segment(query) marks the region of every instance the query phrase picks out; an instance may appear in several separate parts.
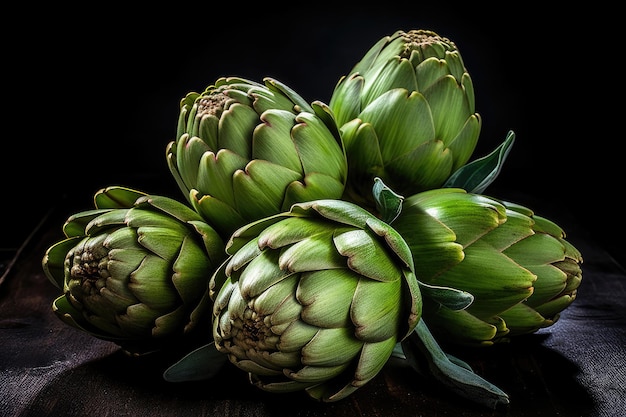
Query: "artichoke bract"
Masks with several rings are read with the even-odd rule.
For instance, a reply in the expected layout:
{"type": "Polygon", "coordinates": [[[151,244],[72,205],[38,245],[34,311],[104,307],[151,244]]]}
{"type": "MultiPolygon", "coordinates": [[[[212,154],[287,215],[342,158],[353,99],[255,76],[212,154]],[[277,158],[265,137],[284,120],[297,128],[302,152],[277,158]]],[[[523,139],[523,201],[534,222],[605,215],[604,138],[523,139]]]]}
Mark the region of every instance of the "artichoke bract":
{"type": "Polygon", "coordinates": [[[469,292],[475,297],[473,303],[465,309],[454,311],[440,305],[434,305],[425,299],[422,317],[438,340],[479,346],[508,341],[514,336],[532,333],[555,324],[562,311],[574,301],[582,278],[582,254],[566,238],[564,230],[552,221],[519,204],[499,200],[495,198],[454,188],[444,188],[422,192],[404,199],[401,212],[392,225],[404,238],[412,252],[416,274],[421,281],[434,285],[446,286],[469,292]]]}
{"type": "Polygon", "coordinates": [[[376,376],[393,352],[394,346],[413,331],[420,317],[422,300],[418,283],[412,269],[411,255],[405,242],[391,227],[357,205],[342,200],[320,200],[296,204],[288,211],[247,225],[237,230],[227,244],[228,260],[217,270],[210,283],[210,293],[214,303],[213,336],[217,350],[226,353],[232,363],[249,374],[250,382],[267,392],[286,392],[305,390],[313,398],[327,402],[337,401],[349,395],[376,376]]]}
{"type": "Polygon", "coordinates": [[[201,93],[191,92],[181,100],[177,134],[177,139],[169,143],[166,150],[168,165],[179,187],[194,208],[226,238],[235,230],[247,223],[288,210],[293,203],[318,199],[342,197],[347,174],[347,161],[336,123],[327,105],[319,101],[308,103],[296,92],[274,79],[265,78],[263,84],[240,78],[231,77],[219,79],[201,93]]]}
{"type": "Polygon", "coordinates": [[[95,209],[79,212],[69,217],[63,227],[66,238],[49,247],[42,260],[43,269],[48,279],[64,293],[53,302],[53,310],[63,322],[101,339],[117,343],[129,354],[137,355],[163,349],[172,344],[181,344],[185,336],[198,334],[202,329],[211,331],[211,304],[208,295],[208,283],[215,270],[226,258],[224,242],[217,232],[191,208],[168,197],[148,194],[128,188],[115,186],[99,190],[94,197],[95,209]]]}
{"type": "Polygon", "coordinates": [[[452,41],[428,30],[396,31],[393,35],[384,37],[371,47],[347,75],[342,76],[333,91],[329,104],[342,133],[349,166],[345,197],[362,205],[372,205],[371,192],[374,177],[379,177],[392,189],[403,195],[411,195],[422,191],[441,187],[452,174],[469,160],[477,144],[482,124],[481,117],[476,113],[473,83],[456,45],[452,41]]]}

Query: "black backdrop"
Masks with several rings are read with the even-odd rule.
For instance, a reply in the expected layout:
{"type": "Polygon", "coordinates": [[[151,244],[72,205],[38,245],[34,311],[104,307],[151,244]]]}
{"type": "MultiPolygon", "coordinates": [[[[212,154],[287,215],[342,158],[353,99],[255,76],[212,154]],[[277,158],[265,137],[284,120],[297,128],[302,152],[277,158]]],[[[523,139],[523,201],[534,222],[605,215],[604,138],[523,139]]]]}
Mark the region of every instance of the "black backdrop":
{"type": "MultiPolygon", "coordinates": [[[[67,212],[91,208],[91,194],[101,187],[117,184],[181,198],[165,163],[165,147],[175,134],[179,101],[187,92],[201,90],[221,76],[240,76],[258,81],[267,76],[281,80],[299,92],[305,99],[328,101],[335,84],[378,39],[397,30],[430,29],[455,41],[474,80],[477,110],[484,120],[476,157],[482,156],[500,144],[510,129],[517,138],[502,174],[486,193],[530,205],[535,211],[565,225],[580,224],[620,260],[624,227],[622,195],[623,90],[623,37],[615,23],[620,14],[598,3],[591,7],[546,10],[533,4],[508,2],[487,8],[465,4],[462,9],[446,3],[438,5],[416,2],[400,7],[351,5],[339,11],[321,3],[297,3],[288,11],[276,7],[232,4],[217,7],[178,3],[155,9],[98,8],[63,10],[58,8],[23,10],[4,15],[13,25],[3,25],[4,38],[3,182],[2,213],[5,226],[1,245],[15,245],[32,229],[42,215],[64,198],[70,205],[67,212]]],[[[574,237],[579,229],[565,230],[574,237]]]]}

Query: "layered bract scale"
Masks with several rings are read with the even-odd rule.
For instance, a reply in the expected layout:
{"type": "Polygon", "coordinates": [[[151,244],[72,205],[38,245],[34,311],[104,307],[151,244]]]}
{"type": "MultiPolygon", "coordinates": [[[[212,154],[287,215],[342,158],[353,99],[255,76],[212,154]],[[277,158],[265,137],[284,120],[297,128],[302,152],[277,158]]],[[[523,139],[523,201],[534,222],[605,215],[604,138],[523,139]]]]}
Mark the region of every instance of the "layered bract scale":
{"type": "Polygon", "coordinates": [[[335,116],[344,140],[349,166],[345,197],[362,205],[372,206],[371,189],[375,177],[381,178],[390,188],[403,195],[409,195],[422,191],[441,187],[452,174],[469,160],[477,144],[482,122],[476,110],[473,83],[454,42],[431,31],[421,30],[398,31],[379,40],[345,76],[341,77],[332,94],[329,105],[335,116]]]}
{"type": "Polygon", "coordinates": [[[227,246],[230,257],[211,279],[211,296],[214,301],[214,338],[217,349],[227,354],[231,362],[249,373],[251,381],[261,389],[277,392],[305,390],[314,398],[324,401],[335,401],[344,398],[368,382],[382,369],[397,343],[413,331],[421,315],[422,298],[412,267],[411,254],[401,237],[389,226],[358,206],[339,200],[320,200],[294,205],[291,211],[243,227],[234,234],[227,246]]]}
{"type": "Polygon", "coordinates": [[[324,198],[339,198],[343,193],[347,172],[347,161],[337,127],[327,105],[317,100],[310,104],[284,84],[269,78],[262,84],[239,78],[219,78],[202,93],[191,92],[182,100],[176,140],[171,142],[166,149],[168,165],[180,188],[193,207],[227,239],[233,231],[249,222],[287,210],[295,203],[324,198]]]}
{"type": "Polygon", "coordinates": [[[483,195],[468,193],[461,189],[445,188],[422,192],[407,198],[403,204],[403,210],[392,225],[402,235],[409,246],[414,259],[415,271],[420,280],[430,284],[450,287],[469,292],[474,296],[474,301],[467,309],[454,311],[443,306],[430,303],[425,298],[423,317],[439,340],[465,344],[487,345],[508,340],[513,336],[527,334],[552,325],[558,320],[561,312],[573,302],[582,279],[582,255],[565,237],[563,229],[552,221],[519,204],[503,201],[483,195]]]}
{"type": "Polygon", "coordinates": [[[42,260],[43,270],[52,283],[64,292],[53,303],[53,310],[63,322],[99,338],[115,342],[131,354],[142,354],[181,343],[198,328],[210,327],[210,300],[208,296],[208,283],[213,271],[225,260],[224,242],[217,232],[189,207],[168,197],[147,194],[123,187],[108,187],[97,192],[94,197],[95,208],[73,214],[62,227],[67,238],[49,247],[42,260]]]}

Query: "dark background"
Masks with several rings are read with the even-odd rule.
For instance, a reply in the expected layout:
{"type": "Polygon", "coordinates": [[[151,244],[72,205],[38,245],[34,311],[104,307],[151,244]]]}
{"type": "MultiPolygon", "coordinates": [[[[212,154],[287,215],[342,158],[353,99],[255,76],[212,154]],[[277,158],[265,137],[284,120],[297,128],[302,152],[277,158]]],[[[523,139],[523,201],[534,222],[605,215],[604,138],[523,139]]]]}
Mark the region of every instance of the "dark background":
{"type": "Polygon", "coordinates": [[[3,37],[4,101],[3,112],[2,217],[5,227],[0,242],[3,248],[17,246],[51,208],[62,206],[67,213],[92,208],[91,196],[97,189],[110,185],[122,185],[181,198],[165,162],[165,145],[175,137],[179,101],[188,91],[200,91],[222,76],[239,76],[260,82],[266,75],[284,82],[308,100],[328,101],[335,85],[377,40],[400,29],[430,29],[456,42],[474,82],[477,109],[484,121],[475,157],[483,156],[500,144],[511,129],[517,139],[502,172],[487,194],[523,203],[564,226],[569,237],[585,236],[608,249],[624,265],[621,240],[626,229],[622,207],[624,119],[623,36],[617,23],[620,13],[596,2],[593,6],[546,9],[529,3],[508,2],[487,8],[465,3],[462,9],[443,2],[438,5],[416,2],[400,7],[352,5],[340,11],[322,3],[296,3],[289,12],[278,7],[230,4],[210,7],[179,2],[159,9],[92,8],[89,12],[79,9],[40,8],[4,14],[3,37]]]}

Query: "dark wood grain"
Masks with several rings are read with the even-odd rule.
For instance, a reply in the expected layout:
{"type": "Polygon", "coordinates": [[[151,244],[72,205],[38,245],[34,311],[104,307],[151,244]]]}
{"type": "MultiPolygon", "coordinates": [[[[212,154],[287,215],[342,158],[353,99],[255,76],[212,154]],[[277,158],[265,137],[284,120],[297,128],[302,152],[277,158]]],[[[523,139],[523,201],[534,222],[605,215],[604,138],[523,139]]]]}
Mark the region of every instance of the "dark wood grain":
{"type": "Polygon", "coordinates": [[[587,241],[574,242],[585,255],[584,276],[578,298],[554,326],[508,344],[486,349],[445,349],[470,363],[477,373],[500,387],[510,395],[511,402],[509,410],[490,410],[453,394],[431,379],[414,371],[398,360],[391,360],[375,379],[346,399],[331,404],[317,403],[303,393],[287,394],[266,393],[249,384],[245,373],[228,364],[213,380],[182,383],[168,383],[161,378],[162,371],[176,359],[180,351],[136,357],[127,356],[114,344],[96,339],[64,324],[53,315],[50,304],[59,292],[46,278],[41,269],[41,259],[46,248],[61,238],[59,219],[52,219],[37,235],[22,254],[0,287],[0,415],[29,417],[56,416],[284,416],[443,416],[466,417],[504,416],[590,416],[615,417],[624,416],[626,385],[624,342],[626,338],[626,274],[601,249],[587,241]]]}

